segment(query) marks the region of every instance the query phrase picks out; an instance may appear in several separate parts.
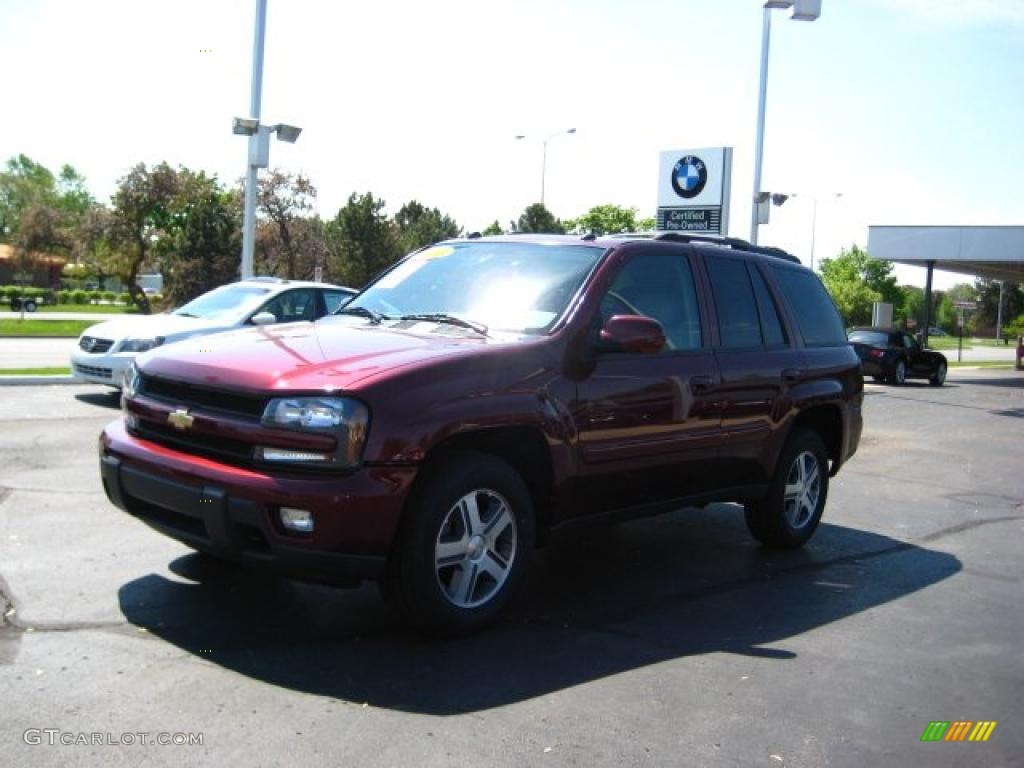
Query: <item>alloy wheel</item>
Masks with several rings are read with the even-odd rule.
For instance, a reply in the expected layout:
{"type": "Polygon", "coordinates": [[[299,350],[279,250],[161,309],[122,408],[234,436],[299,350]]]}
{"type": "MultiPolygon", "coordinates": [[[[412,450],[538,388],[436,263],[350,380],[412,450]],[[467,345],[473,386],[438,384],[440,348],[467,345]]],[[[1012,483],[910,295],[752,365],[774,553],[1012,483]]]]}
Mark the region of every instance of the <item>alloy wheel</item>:
{"type": "Polygon", "coordinates": [[[791,465],[786,481],[784,497],[784,509],[786,520],[794,530],[802,528],[814,518],[821,492],[821,469],[815,455],[809,451],[804,451],[797,456],[791,465]]]}

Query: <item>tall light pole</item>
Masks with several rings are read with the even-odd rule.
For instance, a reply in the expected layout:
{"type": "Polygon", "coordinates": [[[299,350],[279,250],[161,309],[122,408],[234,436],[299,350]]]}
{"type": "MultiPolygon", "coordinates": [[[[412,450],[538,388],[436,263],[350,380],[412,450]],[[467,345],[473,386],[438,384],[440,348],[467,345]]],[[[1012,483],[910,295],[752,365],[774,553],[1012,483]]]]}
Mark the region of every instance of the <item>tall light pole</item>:
{"type": "Polygon", "coordinates": [[[764,130],[765,122],[765,110],[770,41],[771,9],[794,9],[791,18],[795,20],[813,21],[820,16],[821,0],[767,0],[763,7],[763,25],[756,140],[755,144],[754,179],[750,242],[756,245],[758,241],[758,201],[761,191],[764,130]]]}
{"type": "MultiPolygon", "coordinates": [[[[543,139],[542,163],[541,186],[540,204],[544,206],[545,200],[546,166],[546,157],[547,145],[550,140],[558,136],[577,133],[575,128],[571,128],[566,130],[556,132],[543,139]]],[[[514,139],[519,140],[527,138],[527,135],[517,135],[514,139]]]]}
{"type": "Polygon", "coordinates": [[[258,170],[269,166],[269,133],[276,133],[278,139],[293,144],[301,132],[301,128],[284,124],[270,126],[260,125],[262,81],[267,4],[267,0],[256,0],[250,108],[250,116],[246,118],[235,118],[233,122],[233,134],[248,136],[248,157],[245,189],[241,267],[241,279],[253,277],[253,270],[258,170]]]}
{"type": "MultiPolygon", "coordinates": [[[[812,197],[813,208],[812,206],[812,225],[810,255],[810,268],[813,272],[814,266],[814,259],[816,239],[816,220],[819,197],[816,195],[812,197]]],[[[843,192],[835,192],[829,196],[837,199],[843,196],[843,192]]]]}

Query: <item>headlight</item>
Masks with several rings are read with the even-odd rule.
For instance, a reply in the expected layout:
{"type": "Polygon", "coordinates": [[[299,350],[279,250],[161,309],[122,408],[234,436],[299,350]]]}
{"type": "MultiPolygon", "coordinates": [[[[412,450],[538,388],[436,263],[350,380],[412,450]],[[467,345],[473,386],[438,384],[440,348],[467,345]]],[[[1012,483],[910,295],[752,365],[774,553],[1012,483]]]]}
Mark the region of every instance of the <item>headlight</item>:
{"type": "Polygon", "coordinates": [[[158,346],[163,342],[163,338],[158,337],[154,338],[139,338],[135,339],[131,338],[125,340],[121,345],[119,349],[120,352],[143,352],[158,346]]]}
{"type": "Polygon", "coordinates": [[[267,405],[262,418],[263,425],[271,427],[279,427],[317,434],[329,434],[335,436],[338,442],[336,452],[322,453],[313,451],[258,447],[257,457],[268,462],[312,464],[325,464],[350,467],[359,463],[366,438],[369,415],[367,407],[361,402],[346,398],[318,397],[273,398],[267,405]]]}

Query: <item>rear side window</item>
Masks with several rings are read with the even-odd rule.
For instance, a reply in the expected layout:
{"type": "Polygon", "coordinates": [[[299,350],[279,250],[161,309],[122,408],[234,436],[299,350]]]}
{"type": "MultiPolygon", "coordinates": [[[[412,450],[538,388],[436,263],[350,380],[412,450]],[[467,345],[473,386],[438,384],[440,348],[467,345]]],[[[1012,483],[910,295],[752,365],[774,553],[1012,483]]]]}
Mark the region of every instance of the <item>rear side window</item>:
{"type": "Polygon", "coordinates": [[[783,296],[789,306],[806,345],[810,347],[846,345],[847,341],[842,321],[830,296],[821,281],[811,272],[774,266],[773,273],[783,296]]]}
{"type": "Polygon", "coordinates": [[[760,323],[752,285],[745,262],[738,259],[729,259],[706,256],[706,263],[714,297],[722,346],[728,348],[739,348],[760,346],[762,342],[760,323]]]}
{"type": "Polygon", "coordinates": [[[757,302],[764,342],[767,346],[776,346],[786,344],[786,339],[775,303],[761,273],[754,264],[748,264],[757,302]]]}

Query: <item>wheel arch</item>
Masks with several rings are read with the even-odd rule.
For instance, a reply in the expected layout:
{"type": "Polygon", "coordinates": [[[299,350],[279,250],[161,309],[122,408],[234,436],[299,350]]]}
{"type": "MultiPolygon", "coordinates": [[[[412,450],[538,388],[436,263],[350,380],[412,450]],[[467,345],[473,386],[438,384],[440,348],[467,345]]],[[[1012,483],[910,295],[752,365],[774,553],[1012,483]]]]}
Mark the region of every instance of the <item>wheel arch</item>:
{"type": "Polygon", "coordinates": [[[841,461],[842,453],[844,426],[842,412],[839,406],[834,404],[820,404],[808,408],[800,413],[794,420],[790,430],[790,435],[799,428],[808,429],[817,433],[823,442],[830,465],[830,475],[834,476],[838,470],[841,461]]]}
{"type": "MultiPolygon", "coordinates": [[[[550,450],[544,434],[538,426],[500,426],[456,433],[446,438],[431,448],[425,457],[418,477],[426,476],[431,465],[454,452],[475,452],[490,455],[505,461],[520,474],[529,491],[534,510],[536,536],[542,542],[551,523],[551,499],[554,486],[554,466],[550,450]]],[[[409,495],[416,491],[415,484],[409,495]]]]}

